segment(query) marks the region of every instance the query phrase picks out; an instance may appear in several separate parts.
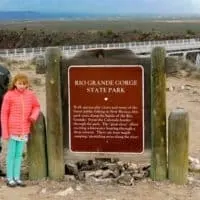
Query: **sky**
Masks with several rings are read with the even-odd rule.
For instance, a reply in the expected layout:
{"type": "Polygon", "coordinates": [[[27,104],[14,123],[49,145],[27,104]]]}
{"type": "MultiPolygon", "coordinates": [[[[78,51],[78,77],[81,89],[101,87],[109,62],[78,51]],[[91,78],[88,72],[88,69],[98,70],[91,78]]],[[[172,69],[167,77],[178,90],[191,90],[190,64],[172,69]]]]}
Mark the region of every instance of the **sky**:
{"type": "Polygon", "coordinates": [[[81,12],[86,13],[84,12],[97,13],[119,13],[123,14],[146,13],[176,14],[177,13],[193,13],[200,14],[200,0],[0,0],[0,10],[3,11],[16,10],[22,11],[27,10],[32,11],[55,12],[81,12]]]}

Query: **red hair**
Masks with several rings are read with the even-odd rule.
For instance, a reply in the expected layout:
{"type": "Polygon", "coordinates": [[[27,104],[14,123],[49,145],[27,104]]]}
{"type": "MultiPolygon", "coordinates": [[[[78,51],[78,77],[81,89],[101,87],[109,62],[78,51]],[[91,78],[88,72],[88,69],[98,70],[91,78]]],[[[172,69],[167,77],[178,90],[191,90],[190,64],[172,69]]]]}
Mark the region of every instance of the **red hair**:
{"type": "Polygon", "coordinates": [[[26,86],[27,84],[27,89],[30,85],[30,83],[27,75],[20,73],[16,75],[15,75],[13,79],[10,84],[9,89],[10,90],[12,90],[16,88],[15,84],[16,84],[17,81],[19,81],[25,84],[26,86]]]}

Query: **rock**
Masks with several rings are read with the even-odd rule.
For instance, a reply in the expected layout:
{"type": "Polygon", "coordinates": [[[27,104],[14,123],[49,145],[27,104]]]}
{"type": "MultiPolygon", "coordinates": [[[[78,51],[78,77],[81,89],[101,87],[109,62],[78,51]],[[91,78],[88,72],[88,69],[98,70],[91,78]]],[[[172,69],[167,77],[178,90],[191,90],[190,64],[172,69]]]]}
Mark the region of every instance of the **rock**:
{"type": "Polygon", "coordinates": [[[112,159],[111,158],[107,158],[101,157],[103,158],[95,158],[95,161],[98,162],[107,162],[111,163],[112,161],[112,159]]]}
{"type": "Polygon", "coordinates": [[[103,175],[103,170],[97,170],[94,175],[95,177],[99,177],[103,175]]]}
{"type": "Polygon", "coordinates": [[[124,166],[124,162],[123,161],[119,161],[118,160],[117,165],[122,166],[124,166]]]}
{"type": "Polygon", "coordinates": [[[179,70],[178,73],[179,77],[187,77],[188,76],[188,72],[184,70],[179,70]]]}
{"type": "Polygon", "coordinates": [[[111,163],[117,163],[120,159],[115,157],[113,158],[111,158],[111,163]]]}
{"type": "Polygon", "coordinates": [[[192,163],[189,167],[189,171],[194,172],[200,172],[200,164],[196,164],[192,163]]]}
{"type": "Polygon", "coordinates": [[[189,176],[187,179],[189,184],[192,184],[193,183],[195,179],[194,178],[189,176]]]}
{"type": "Polygon", "coordinates": [[[78,174],[78,168],[76,164],[72,163],[69,163],[65,164],[65,174],[69,175],[73,175],[77,176],[78,174]]]}
{"type": "Polygon", "coordinates": [[[113,171],[108,169],[108,170],[103,171],[102,178],[115,178],[115,175],[113,171]]]}
{"type": "Polygon", "coordinates": [[[133,176],[135,180],[141,180],[145,178],[146,176],[146,174],[144,170],[143,173],[138,173],[131,175],[133,176]]]}
{"type": "Polygon", "coordinates": [[[77,166],[80,171],[85,171],[94,170],[95,168],[95,166],[92,160],[86,161],[87,160],[83,160],[78,162],[77,161],[77,166]]]}
{"type": "Polygon", "coordinates": [[[65,175],[64,177],[64,181],[76,181],[76,179],[74,175],[65,175]]]}
{"type": "Polygon", "coordinates": [[[65,180],[73,181],[77,180],[81,181],[101,183],[114,183],[112,182],[118,183],[124,185],[132,185],[134,184],[134,180],[140,180],[144,179],[149,176],[150,172],[150,164],[146,164],[140,165],[140,166],[132,162],[128,162],[120,161],[116,160],[116,162],[112,162],[112,160],[103,158],[101,159],[96,159],[95,162],[92,160],[88,160],[90,161],[84,160],[80,161],[75,164],[72,162],[67,163],[65,167],[66,171],[69,175],[65,175],[65,180]]]}
{"type": "Polygon", "coordinates": [[[120,169],[115,169],[113,172],[114,177],[117,178],[119,175],[120,177],[120,169]]]}
{"type": "Polygon", "coordinates": [[[82,191],[82,190],[81,186],[77,185],[76,188],[77,191],[82,191]]]}
{"type": "Polygon", "coordinates": [[[95,176],[95,173],[97,172],[93,171],[86,171],[84,172],[85,174],[85,179],[86,179],[92,176],[95,176]]]}
{"type": "Polygon", "coordinates": [[[175,90],[175,87],[174,86],[170,86],[166,88],[166,90],[171,92],[175,90]]]}
{"type": "Polygon", "coordinates": [[[146,164],[142,166],[139,168],[143,170],[142,171],[150,170],[151,165],[150,164],[146,164]]]}
{"type": "Polygon", "coordinates": [[[189,163],[200,164],[200,161],[196,158],[194,158],[190,156],[188,157],[189,163]]]}
{"type": "Polygon", "coordinates": [[[129,174],[124,174],[124,173],[120,175],[117,179],[117,183],[128,186],[130,186],[134,184],[134,178],[129,174]]]}
{"type": "Polygon", "coordinates": [[[80,181],[84,181],[85,179],[85,172],[84,171],[80,171],[78,174],[77,179],[80,181]]]}
{"type": "Polygon", "coordinates": [[[72,187],[67,188],[66,190],[57,192],[55,195],[58,196],[65,196],[70,195],[74,193],[74,191],[72,187]]]}
{"type": "Polygon", "coordinates": [[[190,157],[189,155],[188,159],[189,165],[189,171],[195,172],[199,172],[200,170],[200,161],[196,158],[190,157]]]}
{"type": "Polygon", "coordinates": [[[115,163],[106,163],[105,166],[109,169],[113,171],[118,168],[118,165],[115,163]]]}
{"type": "Polygon", "coordinates": [[[195,177],[188,176],[188,178],[187,179],[189,184],[198,184],[199,185],[200,184],[200,180],[193,178],[195,177]]]}
{"type": "Polygon", "coordinates": [[[138,165],[134,163],[128,163],[128,168],[126,169],[130,170],[134,170],[132,171],[137,170],[138,170],[138,165]]]}
{"type": "Polygon", "coordinates": [[[46,187],[45,189],[44,187],[40,192],[41,194],[45,194],[47,191],[46,187]]]}
{"type": "Polygon", "coordinates": [[[105,178],[107,179],[99,178],[91,177],[86,181],[88,182],[92,182],[104,184],[112,183],[116,182],[115,179],[111,178],[105,178]]]}
{"type": "Polygon", "coordinates": [[[107,161],[104,162],[100,160],[96,160],[95,163],[95,165],[96,169],[100,169],[104,170],[108,169],[110,164],[113,164],[111,162],[107,162],[107,161]]]}
{"type": "Polygon", "coordinates": [[[77,166],[79,170],[83,170],[85,169],[81,169],[88,165],[88,161],[84,160],[79,161],[77,162],[77,166]]]}
{"type": "Polygon", "coordinates": [[[185,86],[183,84],[181,87],[181,90],[184,90],[185,88],[185,86]]]}
{"type": "Polygon", "coordinates": [[[120,162],[117,162],[118,167],[119,166],[120,171],[124,171],[128,166],[125,162],[121,161],[119,161],[120,162]]]}

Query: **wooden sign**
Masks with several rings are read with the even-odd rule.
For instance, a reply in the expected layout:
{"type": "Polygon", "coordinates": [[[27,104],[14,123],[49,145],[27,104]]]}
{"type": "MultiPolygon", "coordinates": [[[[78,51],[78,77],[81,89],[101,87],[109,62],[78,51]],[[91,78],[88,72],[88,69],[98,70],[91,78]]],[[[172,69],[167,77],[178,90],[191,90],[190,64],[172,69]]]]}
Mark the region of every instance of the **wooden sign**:
{"type": "Polygon", "coordinates": [[[83,65],[79,66],[70,66],[68,69],[68,91],[69,111],[69,146],[71,151],[76,152],[106,152],[137,153],[142,153],[144,149],[144,76],[143,67],[138,65],[88,65],[83,65]]]}

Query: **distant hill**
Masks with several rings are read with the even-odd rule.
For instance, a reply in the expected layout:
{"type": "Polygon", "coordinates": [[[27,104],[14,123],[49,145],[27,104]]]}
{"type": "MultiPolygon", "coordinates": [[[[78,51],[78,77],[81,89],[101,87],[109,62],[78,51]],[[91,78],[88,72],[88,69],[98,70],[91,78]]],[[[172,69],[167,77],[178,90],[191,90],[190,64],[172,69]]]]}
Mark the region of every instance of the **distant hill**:
{"type": "Polygon", "coordinates": [[[113,13],[106,14],[100,13],[102,14],[95,13],[65,12],[60,12],[56,13],[46,12],[25,11],[0,11],[0,21],[28,21],[49,20],[86,20],[107,19],[127,19],[133,18],[138,20],[149,19],[187,19],[196,18],[200,19],[200,15],[196,15],[192,14],[188,15],[178,15],[180,14],[174,15],[169,14],[167,15],[160,14],[142,13],[138,13],[133,15],[117,14],[111,14],[113,13]]]}
{"type": "Polygon", "coordinates": [[[115,17],[117,15],[111,15],[113,14],[108,15],[104,14],[99,14],[81,13],[72,13],[68,12],[64,13],[45,13],[30,11],[0,11],[0,21],[10,21],[17,20],[15,21],[34,20],[56,20],[61,19],[59,20],[76,19],[95,19],[111,17],[115,17]]]}
{"type": "Polygon", "coordinates": [[[7,20],[11,21],[9,20],[18,20],[39,19],[40,17],[44,17],[46,16],[42,16],[40,13],[36,12],[32,12],[26,11],[27,12],[15,11],[0,11],[0,20],[4,21],[4,20],[8,21],[7,20]]]}

